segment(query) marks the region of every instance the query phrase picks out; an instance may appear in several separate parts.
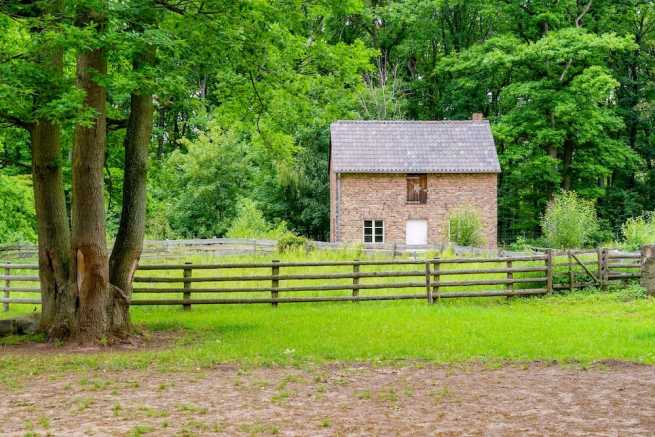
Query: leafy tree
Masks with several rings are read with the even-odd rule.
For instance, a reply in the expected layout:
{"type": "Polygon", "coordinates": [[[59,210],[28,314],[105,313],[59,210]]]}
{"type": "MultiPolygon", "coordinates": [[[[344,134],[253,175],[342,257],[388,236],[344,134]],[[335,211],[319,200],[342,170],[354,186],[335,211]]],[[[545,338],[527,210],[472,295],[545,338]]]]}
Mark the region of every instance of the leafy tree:
{"type": "Polygon", "coordinates": [[[443,60],[437,71],[453,76],[453,88],[465,93],[488,95],[488,110],[494,110],[494,131],[504,172],[501,178],[500,218],[504,225],[511,224],[513,233],[529,233],[537,227],[539,215],[552,195],[559,190],[576,190],[586,197],[596,199],[605,195],[608,178],[618,169],[633,169],[639,162],[638,155],[619,137],[623,123],[617,112],[614,96],[618,83],[604,64],[613,52],[633,49],[629,40],[611,34],[596,35],[579,28],[569,28],[550,32],[534,43],[523,43],[514,37],[507,36],[492,38],[482,45],[443,60]]]}
{"type": "Polygon", "coordinates": [[[163,213],[167,216],[171,229],[178,235],[186,238],[223,236],[236,216],[238,199],[250,191],[253,171],[250,156],[251,152],[246,144],[238,139],[234,132],[224,131],[213,123],[207,133],[201,133],[196,140],[182,140],[187,152],[175,151],[169,156],[160,169],[156,170],[154,196],[165,204],[163,213]]]}
{"type": "Polygon", "coordinates": [[[31,144],[35,199],[39,238],[39,255],[42,301],[41,329],[54,338],[75,337],[83,341],[126,335],[130,332],[129,309],[132,277],[141,252],[145,221],[146,168],[153,116],[153,95],[158,73],[155,67],[157,47],[168,43],[159,32],[167,15],[184,13],[166,2],[135,0],[128,5],[107,0],[70,2],[51,0],[40,2],[10,2],[2,5],[0,20],[8,29],[1,44],[16,50],[0,66],[3,70],[0,83],[0,119],[28,132],[31,144]],[[124,145],[122,207],[116,240],[110,256],[107,249],[105,219],[104,174],[108,131],[116,127],[125,129],[124,145]],[[113,86],[121,83],[126,96],[125,118],[112,121],[108,102],[113,86]],[[71,141],[70,198],[66,196],[61,142],[63,132],[68,134],[63,138],[71,141]]]}

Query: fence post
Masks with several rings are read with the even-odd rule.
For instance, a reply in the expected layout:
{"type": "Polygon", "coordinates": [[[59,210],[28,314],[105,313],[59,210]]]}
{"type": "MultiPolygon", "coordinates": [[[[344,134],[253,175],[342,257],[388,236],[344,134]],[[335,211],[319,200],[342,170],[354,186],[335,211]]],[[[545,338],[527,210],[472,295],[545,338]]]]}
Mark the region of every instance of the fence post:
{"type": "Polygon", "coordinates": [[[546,258],[547,276],[546,289],[547,293],[553,293],[553,253],[551,248],[546,251],[546,258]]]}
{"type": "Polygon", "coordinates": [[[184,283],[183,301],[186,301],[183,304],[183,310],[187,311],[191,310],[191,304],[186,302],[191,299],[191,291],[192,283],[190,280],[192,276],[192,262],[185,262],[185,266],[183,271],[184,283]]]}
{"type": "Polygon", "coordinates": [[[608,254],[608,249],[604,248],[601,251],[601,264],[602,268],[601,283],[602,290],[607,290],[609,281],[609,277],[608,254]]]}
{"type": "Polygon", "coordinates": [[[9,310],[9,303],[8,301],[10,297],[10,288],[11,282],[9,278],[11,271],[10,267],[6,267],[4,271],[6,276],[5,283],[4,297],[7,299],[7,302],[3,303],[3,308],[4,312],[8,312],[9,310]]]}
{"type": "MultiPolygon", "coordinates": [[[[353,273],[352,286],[353,284],[352,297],[356,299],[359,295],[359,288],[357,287],[359,284],[359,276],[360,270],[359,259],[355,259],[353,265],[353,273]]],[[[353,302],[358,302],[357,300],[353,300],[353,302]]]]}
{"type": "Polygon", "coordinates": [[[432,286],[431,303],[438,302],[440,298],[439,284],[440,280],[440,259],[436,257],[433,261],[433,275],[432,286]]]}
{"type": "Polygon", "coordinates": [[[433,303],[432,289],[431,285],[430,276],[431,278],[430,260],[426,259],[425,264],[425,276],[426,294],[428,303],[431,304],[433,303]]]}
{"type": "Polygon", "coordinates": [[[650,296],[655,296],[655,245],[641,245],[640,272],[641,272],[640,285],[645,288],[650,296]]]}
{"type": "Polygon", "coordinates": [[[574,288],[574,283],[573,266],[573,262],[570,248],[567,252],[568,264],[569,285],[569,289],[570,293],[572,293],[574,288]]]}
{"type": "Polygon", "coordinates": [[[597,258],[597,275],[599,288],[602,289],[603,287],[603,269],[602,254],[602,250],[599,246],[596,250],[597,258]]]}
{"type": "Polygon", "coordinates": [[[506,277],[508,281],[506,285],[506,291],[508,294],[507,296],[508,300],[512,296],[514,291],[514,287],[513,278],[513,273],[511,270],[513,265],[512,261],[508,259],[506,263],[508,271],[506,277]]]}
{"type": "MultiPolygon", "coordinates": [[[[272,281],[271,286],[272,284],[271,299],[276,299],[278,298],[279,278],[278,280],[279,272],[279,260],[272,260],[272,281]]],[[[272,306],[277,308],[278,303],[273,301],[272,306]]]]}

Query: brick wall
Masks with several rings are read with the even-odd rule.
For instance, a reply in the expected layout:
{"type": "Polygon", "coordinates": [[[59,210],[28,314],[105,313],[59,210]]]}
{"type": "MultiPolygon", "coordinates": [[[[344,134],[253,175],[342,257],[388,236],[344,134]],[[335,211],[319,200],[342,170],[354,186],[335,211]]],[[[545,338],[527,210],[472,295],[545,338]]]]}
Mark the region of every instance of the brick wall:
{"type": "Polygon", "coordinates": [[[496,248],[497,234],[497,174],[430,174],[427,179],[428,187],[427,204],[406,204],[406,174],[330,174],[331,196],[331,240],[345,242],[363,242],[363,221],[367,219],[384,219],[385,243],[406,243],[405,234],[406,221],[410,219],[422,219],[428,222],[428,244],[435,244],[447,242],[448,211],[461,206],[471,206],[479,211],[484,226],[488,247],[496,248]]]}

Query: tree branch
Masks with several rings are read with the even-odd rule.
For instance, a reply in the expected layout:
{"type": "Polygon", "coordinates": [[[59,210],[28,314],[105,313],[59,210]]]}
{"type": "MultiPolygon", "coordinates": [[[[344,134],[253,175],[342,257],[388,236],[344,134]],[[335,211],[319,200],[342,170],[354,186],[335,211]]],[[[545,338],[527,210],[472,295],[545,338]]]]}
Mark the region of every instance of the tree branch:
{"type": "Polygon", "coordinates": [[[26,121],[14,116],[8,114],[0,113],[0,122],[4,122],[17,127],[22,128],[29,131],[34,127],[34,123],[26,121]]]}
{"type": "Polygon", "coordinates": [[[559,82],[563,82],[567,73],[571,66],[573,61],[573,58],[570,58],[565,67],[559,79],[559,82]]]}
{"type": "Polygon", "coordinates": [[[155,0],[155,4],[156,4],[172,12],[176,13],[180,15],[185,15],[187,11],[184,9],[176,5],[170,3],[166,0],[155,0]]]}
{"type": "Polygon", "coordinates": [[[593,0],[590,0],[585,6],[582,11],[580,15],[576,18],[575,23],[576,27],[579,28],[581,27],[581,22],[584,17],[589,11],[592,5],[593,0]]]}
{"type": "Polygon", "coordinates": [[[259,103],[260,109],[260,111],[258,111],[256,121],[256,125],[257,131],[261,134],[260,128],[259,124],[262,113],[265,112],[265,106],[263,101],[257,89],[255,81],[253,76],[252,71],[249,71],[249,76],[252,87],[255,95],[259,103]]]}
{"type": "MultiPolygon", "coordinates": [[[[576,28],[581,28],[581,22],[584,17],[589,11],[592,5],[593,0],[589,0],[589,1],[584,7],[580,15],[576,18],[575,22],[576,28]]],[[[571,57],[568,62],[563,71],[559,79],[560,82],[563,82],[565,78],[567,73],[571,66],[574,59],[571,57]]]]}

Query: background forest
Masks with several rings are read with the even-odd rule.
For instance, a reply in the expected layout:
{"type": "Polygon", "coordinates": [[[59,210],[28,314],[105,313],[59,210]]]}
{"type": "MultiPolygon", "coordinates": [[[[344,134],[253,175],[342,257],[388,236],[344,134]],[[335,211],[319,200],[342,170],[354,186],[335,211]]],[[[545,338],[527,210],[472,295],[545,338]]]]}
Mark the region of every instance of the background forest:
{"type": "MultiPolygon", "coordinates": [[[[560,191],[576,191],[581,198],[593,201],[601,224],[593,238],[599,241],[616,239],[625,220],[655,209],[654,133],[655,75],[655,5],[649,0],[410,0],[402,1],[322,0],[256,0],[210,3],[188,0],[154,0],[155,8],[138,9],[139,2],[109,1],[112,12],[105,43],[120,48],[110,58],[106,78],[110,117],[105,176],[109,234],[116,233],[121,207],[124,123],[131,93],[140,88],[153,89],[155,112],[149,171],[147,239],[244,235],[251,221],[273,236],[287,228],[310,239],[328,239],[328,152],[330,123],[338,119],[465,119],[480,111],[491,121],[502,166],[499,191],[499,237],[503,243],[541,236],[540,220],[550,199],[560,191]],[[129,69],[132,52],[145,45],[156,48],[155,59],[146,70],[129,69]]],[[[10,121],[34,94],[26,82],[16,83],[16,72],[30,43],[9,13],[0,15],[0,114],[6,114],[0,125],[0,242],[35,241],[36,231],[31,184],[30,136],[10,121]]],[[[62,121],[63,167],[70,178],[70,147],[81,95],[74,91],[59,94],[45,109],[62,121]]],[[[84,45],[84,35],[63,32],[58,43],[75,49],[84,45]]],[[[75,57],[65,56],[64,75],[72,84],[75,78],[75,57]]]]}

